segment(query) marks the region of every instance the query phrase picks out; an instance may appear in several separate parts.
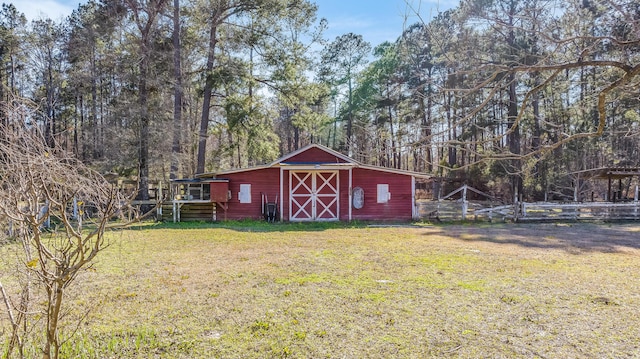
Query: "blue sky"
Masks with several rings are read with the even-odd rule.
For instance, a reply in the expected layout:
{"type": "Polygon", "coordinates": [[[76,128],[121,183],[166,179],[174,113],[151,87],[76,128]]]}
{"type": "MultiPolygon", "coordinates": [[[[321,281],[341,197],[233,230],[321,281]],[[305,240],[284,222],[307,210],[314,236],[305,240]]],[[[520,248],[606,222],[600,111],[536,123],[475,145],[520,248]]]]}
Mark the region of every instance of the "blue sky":
{"type": "Polygon", "coordinates": [[[3,2],[14,4],[18,11],[24,13],[30,21],[31,20],[43,17],[47,17],[55,20],[59,20],[71,14],[71,13],[81,2],[77,0],[3,0],[3,2]]]}
{"type": "Polygon", "coordinates": [[[319,8],[318,14],[319,18],[327,18],[329,25],[324,37],[331,41],[337,36],[351,32],[362,35],[366,41],[375,46],[385,41],[395,41],[402,33],[404,27],[419,21],[418,12],[424,21],[428,21],[438,13],[452,8],[458,5],[460,0],[335,0],[315,0],[319,8]]]}
{"type": "MultiPolygon", "coordinates": [[[[329,25],[324,37],[331,41],[337,36],[350,32],[362,35],[366,41],[375,46],[385,41],[394,41],[402,32],[405,25],[413,24],[419,20],[416,14],[416,10],[427,21],[439,12],[457,6],[460,0],[314,0],[319,8],[318,18],[327,18],[329,25]]],[[[83,1],[75,0],[4,0],[14,4],[19,11],[25,13],[28,19],[47,17],[58,20],[70,14],[83,1]]]]}

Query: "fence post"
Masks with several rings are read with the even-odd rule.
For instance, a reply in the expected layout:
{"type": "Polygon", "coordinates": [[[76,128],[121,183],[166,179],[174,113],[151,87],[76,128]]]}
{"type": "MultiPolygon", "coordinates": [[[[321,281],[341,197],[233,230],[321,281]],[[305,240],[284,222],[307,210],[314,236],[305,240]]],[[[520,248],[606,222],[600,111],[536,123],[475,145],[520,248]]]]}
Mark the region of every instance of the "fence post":
{"type": "Polygon", "coordinates": [[[518,193],[517,188],[516,186],[514,193],[513,209],[514,211],[514,222],[517,222],[519,215],[520,209],[520,205],[518,201],[518,193]]]}
{"type": "Polygon", "coordinates": [[[638,214],[639,194],[639,186],[637,185],[635,186],[634,205],[634,218],[638,219],[637,218],[638,214]]]}
{"type": "Polygon", "coordinates": [[[157,221],[162,221],[163,214],[163,210],[162,208],[164,200],[163,195],[164,195],[163,190],[163,181],[159,181],[158,184],[158,190],[156,196],[156,215],[157,221]]]}
{"type": "Polygon", "coordinates": [[[467,196],[467,187],[466,183],[463,187],[462,204],[462,219],[463,221],[466,220],[467,211],[468,207],[467,196]]]}
{"type": "Polygon", "coordinates": [[[175,199],[172,199],[172,207],[173,223],[174,223],[178,222],[177,213],[177,204],[175,199]]]}
{"type": "Polygon", "coordinates": [[[78,202],[76,197],[74,195],[73,201],[72,218],[72,219],[77,220],[78,216],[78,202]]]}

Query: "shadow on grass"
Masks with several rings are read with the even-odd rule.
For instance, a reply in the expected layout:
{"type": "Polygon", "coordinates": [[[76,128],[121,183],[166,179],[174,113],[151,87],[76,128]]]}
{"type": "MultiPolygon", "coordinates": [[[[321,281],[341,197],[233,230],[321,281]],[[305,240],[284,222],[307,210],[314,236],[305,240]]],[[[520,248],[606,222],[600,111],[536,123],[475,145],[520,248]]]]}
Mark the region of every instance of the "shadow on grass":
{"type": "Polygon", "coordinates": [[[635,222],[627,223],[623,222],[615,223],[584,223],[568,223],[488,224],[473,225],[465,224],[441,225],[432,227],[430,232],[424,235],[436,234],[455,238],[469,242],[476,242],[480,241],[501,244],[515,245],[527,248],[552,249],[562,249],[573,254],[577,254],[594,251],[608,253],[622,252],[624,248],[631,249],[640,249],[640,223],[635,222]]]}
{"type": "Polygon", "coordinates": [[[468,242],[484,242],[518,246],[526,248],[553,249],[561,249],[573,254],[578,254],[591,251],[609,253],[620,252],[626,249],[640,249],[640,223],[635,222],[627,223],[622,222],[614,223],[502,223],[498,224],[469,222],[431,224],[404,222],[375,222],[363,221],[341,222],[285,222],[271,223],[253,220],[205,222],[190,221],[177,223],[169,222],[145,222],[129,227],[130,230],[179,229],[224,229],[244,232],[319,232],[328,230],[381,227],[402,227],[423,228],[426,236],[435,235],[453,238],[468,242]]]}

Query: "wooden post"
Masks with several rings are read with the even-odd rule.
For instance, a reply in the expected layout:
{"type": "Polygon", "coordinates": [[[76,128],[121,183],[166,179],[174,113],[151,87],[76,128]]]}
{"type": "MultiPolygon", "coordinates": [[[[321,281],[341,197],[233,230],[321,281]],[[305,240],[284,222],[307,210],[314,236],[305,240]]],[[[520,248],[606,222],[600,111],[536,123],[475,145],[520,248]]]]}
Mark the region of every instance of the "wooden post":
{"type": "Polygon", "coordinates": [[[467,187],[466,183],[463,187],[462,202],[462,220],[466,220],[468,206],[467,197],[467,187]]]}
{"type": "MultiPolygon", "coordinates": [[[[284,171],[283,167],[280,167],[280,180],[279,184],[280,198],[280,222],[284,221],[284,190],[284,171]]],[[[289,189],[288,187],[289,192],[288,197],[289,195],[289,202],[290,200],[290,195],[291,197],[290,188],[289,189]]],[[[226,211],[225,213],[225,220],[226,218],[226,211]]],[[[288,216],[291,216],[290,212],[288,216]]],[[[290,183],[289,186],[290,187],[290,183]]]]}
{"type": "MultiPolygon", "coordinates": [[[[352,194],[353,188],[353,168],[349,166],[348,175],[348,221],[351,222],[353,217],[353,192],[352,194]]],[[[415,192],[415,178],[412,177],[412,182],[413,190],[411,191],[415,192]]],[[[413,203],[415,203],[415,195],[413,195],[413,203]]]]}
{"type": "Polygon", "coordinates": [[[180,209],[180,204],[178,204],[176,199],[172,200],[173,214],[173,223],[180,222],[180,217],[179,213],[180,209]]]}
{"type": "Polygon", "coordinates": [[[639,192],[639,186],[637,185],[635,186],[634,203],[634,218],[636,218],[637,220],[638,214],[638,210],[639,192]]]}
{"type": "Polygon", "coordinates": [[[622,187],[623,189],[622,182],[622,178],[619,178],[618,193],[618,200],[622,200],[622,187]]]}
{"type": "Polygon", "coordinates": [[[73,200],[73,207],[72,218],[75,220],[79,219],[78,218],[78,211],[79,213],[78,206],[78,202],[76,197],[74,197],[73,200]]]}
{"type": "MultiPolygon", "coordinates": [[[[419,219],[419,215],[416,198],[416,180],[414,176],[411,177],[412,189],[412,219],[416,220],[419,219]]],[[[350,209],[350,213],[349,220],[351,220],[351,210],[352,206],[351,191],[351,181],[349,187],[350,199],[350,203],[349,207],[350,209]]]]}
{"type": "Polygon", "coordinates": [[[515,187],[514,196],[513,208],[514,214],[514,222],[517,222],[519,215],[519,209],[518,196],[518,192],[517,187],[515,187]]]}
{"type": "Polygon", "coordinates": [[[157,197],[156,200],[157,220],[160,221],[162,220],[163,212],[162,206],[163,204],[163,182],[159,180],[158,187],[157,197]]]}

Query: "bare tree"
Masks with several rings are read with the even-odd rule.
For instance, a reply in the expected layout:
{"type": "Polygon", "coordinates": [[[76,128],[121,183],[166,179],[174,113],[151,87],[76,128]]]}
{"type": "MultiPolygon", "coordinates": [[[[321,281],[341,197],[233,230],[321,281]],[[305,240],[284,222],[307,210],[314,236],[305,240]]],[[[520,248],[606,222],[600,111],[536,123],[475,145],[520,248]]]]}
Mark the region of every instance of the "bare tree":
{"type": "MultiPolygon", "coordinates": [[[[12,330],[9,345],[3,350],[2,357],[7,358],[17,351],[19,357],[24,357],[24,347],[33,322],[28,321],[31,313],[34,322],[38,322],[37,317],[43,318],[44,343],[42,348],[43,358],[57,358],[64,339],[60,338],[61,318],[66,291],[78,276],[109,243],[105,233],[108,224],[119,212],[123,201],[115,187],[111,185],[98,173],[92,170],[67,153],[59,146],[50,146],[36,124],[29,122],[35,116],[23,105],[5,111],[12,116],[6,123],[0,124],[0,222],[20,249],[16,266],[23,275],[19,278],[18,294],[13,296],[0,284],[2,298],[9,315],[12,330]]],[[[17,278],[10,278],[9,282],[15,283],[17,278]]]]}
{"type": "MultiPolygon", "coordinates": [[[[517,159],[536,155],[541,151],[549,151],[576,139],[602,136],[607,123],[608,107],[617,93],[632,91],[637,87],[640,66],[637,50],[640,46],[640,23],[636,2],[625,0],[564,1],[552,0],[502,0],[480,1],[473,0],[464,3],[460,11],[470,26],[474,26],[478,29],[492,29],[484,34],[496,33],[511,36],[515,32],[521,42],[526,42],[527,46],[535,44],[537,53],[526,53],[510,54],[512,59],[499,61],[492,58],[477,63],[474,71],[484,74],[476,84],[460,91],[464,95],[485,90],[484,101],[459,121],[467,122],[484,109],[496,93],[506,90],[510,92],[510,106],[513,101],[513,85],[527,77],[535,78],[535,84],[519,94],[521,102],[519,107],[508,108],[508,131],[499,135],[518,142],[518,128],[537,95],[544,90],[556,85],[558,81],[580,77],[580,71],[591,70],[599,80],[595,85],[594,94],[587,105],[595,109],[596,117],[589,126],[565,128],[558,138],[543,144],[538,142],[535,146],[536,151],[521,154],[516,143],[498,157],[506,159],[517,159]],[[522,7],[518,13],[512,10],[515,3],[521,3],[522,7]],[[493,6],[508,12],[507,16],[498,14],[493,6]]],[[[516,45],[515,41],[506,41],[508,50],[512,51],[516,45]]],[[[582,99],[571,103],[575,106],[586,106],[582,99]]],[[[496,141],[493,137],[485,141],[496,141]]]]}
{"type": "Polygon", "coordinates": [[[559,173],[595,168],[613,164],[625,158],[631,163],[638,161],[633,151],[618,147],[619,138],[638,138],[637,126],[628,119],[635,118],[640,78],[640,13],[636,0],[465,0],[456,8],[422,25],[432,46],[437,49],[436,73],[446,73],[446,79],[440,81],[432,102],[436,116],[430,137],[424,135],[419,144],[430,143],[439,148],[454,148],[454,155],[443,161],[444,153],[439,153],[441,170],[470,176],[474,169],[481,169],[493,178],[511,178],[511,198],[526,193],[541,199],[559,173]],[[611,156],[590,155],[604,152],[602,148],[611,148],[611,156]],[[439,109],[448,117],[443,118],[437,114],[439,109]],[[454,101],[441,98],[450,94],[454,101]],[[457,150],[464,156],[455,156],[457,150]]]}

